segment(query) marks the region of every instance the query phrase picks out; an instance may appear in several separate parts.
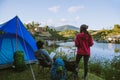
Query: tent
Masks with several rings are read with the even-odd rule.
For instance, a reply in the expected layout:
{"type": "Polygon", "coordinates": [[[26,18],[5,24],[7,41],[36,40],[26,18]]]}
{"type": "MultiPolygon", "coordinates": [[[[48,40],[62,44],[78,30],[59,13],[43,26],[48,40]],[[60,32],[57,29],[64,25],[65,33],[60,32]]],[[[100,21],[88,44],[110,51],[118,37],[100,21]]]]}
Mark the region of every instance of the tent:
{"type": "Polygon", "coordinates": [[[15,16],[14,18],[5,23],[0,25],[0,68],[3,65],[8,65],[13,63],[14,59],[14,53],[17,51],[23,51],[24,53],[24,58],[26,62],[36,61],[36,59],[34,55],[34,51],[38,50],[37,49],[36,42],[34,38],[32,36],[27,30],[24,26],[20,19],[19,20],[18,16],[15,16]]]}

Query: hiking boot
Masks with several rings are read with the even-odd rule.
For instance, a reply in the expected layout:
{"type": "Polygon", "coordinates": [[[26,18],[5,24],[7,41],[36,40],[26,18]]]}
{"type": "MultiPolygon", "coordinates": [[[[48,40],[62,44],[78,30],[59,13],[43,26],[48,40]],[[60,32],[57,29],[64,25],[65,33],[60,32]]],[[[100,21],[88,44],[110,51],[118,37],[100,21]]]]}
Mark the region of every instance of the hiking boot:
{"type": "Polygon", "coordinates": [[[75,71],[73,75],[75,80],[77,80],[78,76],[78,72],[75,71]]]}
{"type": "Polygon", "coordinates": [[[77,68],[79,67],[75,68],[74,75],[73,73],[74,79],[75,80],[79,80],[78,76],[79,68],[77,68]]]}

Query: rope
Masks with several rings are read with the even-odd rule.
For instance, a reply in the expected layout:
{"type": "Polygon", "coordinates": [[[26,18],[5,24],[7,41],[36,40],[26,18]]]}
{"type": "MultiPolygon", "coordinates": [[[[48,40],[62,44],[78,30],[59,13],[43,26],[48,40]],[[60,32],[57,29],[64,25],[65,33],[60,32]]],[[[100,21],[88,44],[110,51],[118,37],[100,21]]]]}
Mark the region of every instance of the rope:
{"type": "MultiPolygon", "coordinates": [[[[32,73],[33,80],[37,80],[35,78],[34,70],[33,72],[32,65],[31,66],[30,61],[28,60],[29,65],[30,64],[31,73],[32,73]]],[[[30,59],[28,53],[28,52],[25,41],[24,40],[23,38],[24,47],[25,45],[25,50],[27,54],[26,54],[28,58],[28,59],[30,59]]],[[[21,28],[20,26],[20,31],[24,39],[23,33],[21,28]]],[[[17,20],[18,22],[18,19],[17,20]]]]}
{"type": "Polygon", "coordinates": [[[18,20],[17,18],[16,25],[16,52],[18,49],[18,20]]]}

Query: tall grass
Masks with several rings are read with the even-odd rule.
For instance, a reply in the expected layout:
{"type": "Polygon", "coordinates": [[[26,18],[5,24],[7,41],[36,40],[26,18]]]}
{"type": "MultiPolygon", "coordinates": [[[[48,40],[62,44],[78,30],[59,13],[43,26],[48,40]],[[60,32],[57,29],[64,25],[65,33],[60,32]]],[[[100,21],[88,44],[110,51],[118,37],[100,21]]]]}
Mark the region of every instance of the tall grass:
{"type": "Polygon", "coordinates": [[[116,56],[112,59],[114,60],[109,61],[105,60],[107,61],[101,62],[99,60],[93,61],[95,62],[90,62],[89,67],[90,72],[103,78],[106,80],[119,80],[120,78],[120,56],[116,56]]]}

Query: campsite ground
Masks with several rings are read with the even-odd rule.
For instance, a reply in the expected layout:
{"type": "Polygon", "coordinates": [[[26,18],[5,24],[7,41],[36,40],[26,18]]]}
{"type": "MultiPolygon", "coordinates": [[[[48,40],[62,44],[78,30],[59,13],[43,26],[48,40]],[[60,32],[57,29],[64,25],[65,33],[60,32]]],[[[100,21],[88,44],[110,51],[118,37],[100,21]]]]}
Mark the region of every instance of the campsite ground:
{"type": "MultiPolygon", "coordinates": [[[[26,70],[19,72],[14,71],[14,70],[15,69],[11,68],[0,70],[0,80],[34,80],[32,74],[30,66],[28,64],[28,68],[26,70]]],[[[38,74],[38,64],[33,64],[31,65],[34,72],[35,78],[35,80],[49,80],[50,78],[50,76],[49,71],[43,72],[40,71],[38,74]]],[[[89,73],[87,79],[88,80],[105,80],[93,74],[89,73]]],[[[79,78],[83,72],[83,70],[80,70],[79,73],[79,78]]],[[[71,78],[70,76],[71,80],[73,80],[72,77],[71,78]]]]}

